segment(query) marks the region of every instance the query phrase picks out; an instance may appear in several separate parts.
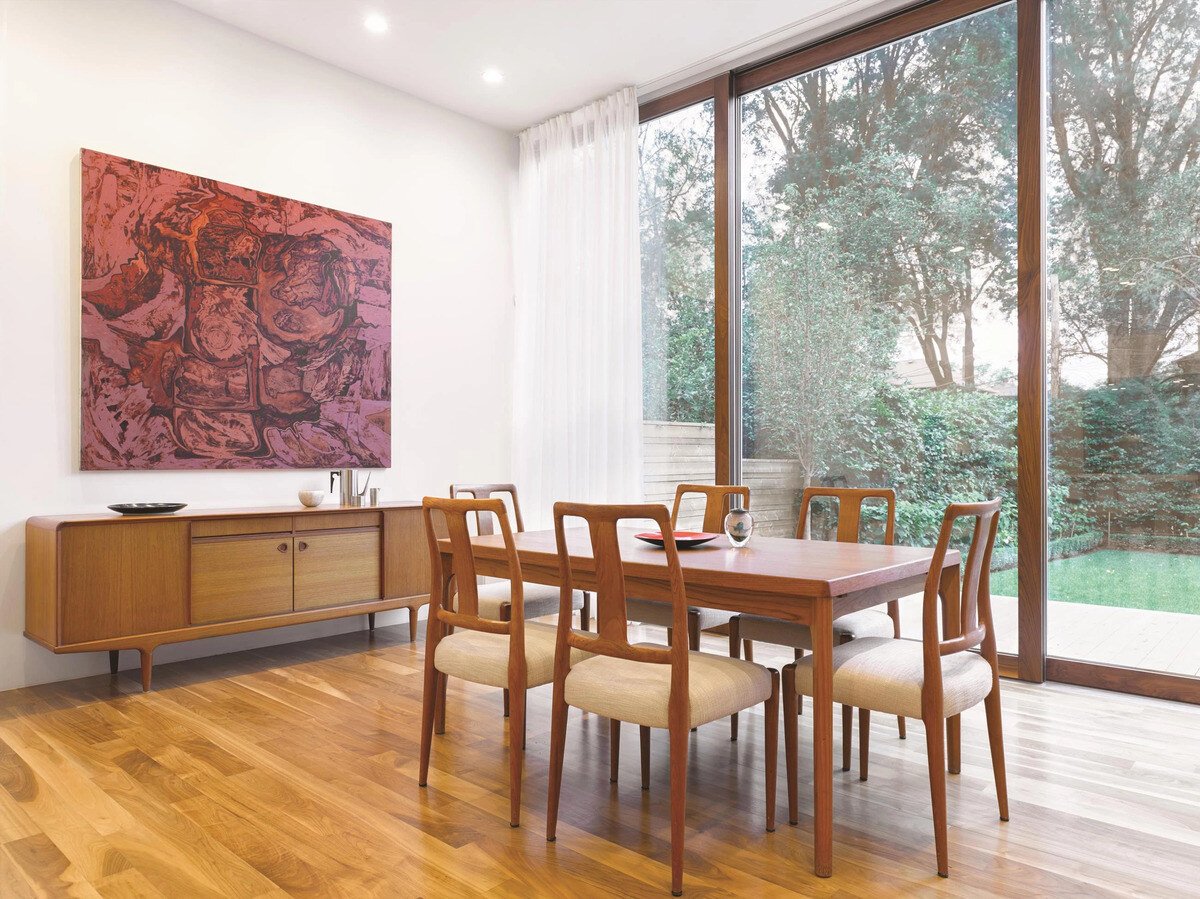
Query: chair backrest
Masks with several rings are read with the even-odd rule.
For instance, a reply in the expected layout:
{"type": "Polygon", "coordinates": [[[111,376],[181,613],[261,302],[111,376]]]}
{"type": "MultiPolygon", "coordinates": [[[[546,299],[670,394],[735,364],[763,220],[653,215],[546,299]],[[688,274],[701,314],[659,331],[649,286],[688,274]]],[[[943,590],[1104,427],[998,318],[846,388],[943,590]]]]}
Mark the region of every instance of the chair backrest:
{"type": "Polygon", "coordinates": [[[730,500],[735,496],[742,497],[742,507],[748,510],[750,503],[750,492],[748,487],[740,485],[716,485],[682,484],[677,487],[670,519],[672,529],[677,528],[682,499],[689,494],[699,494],[705,496],[705,505],[702,530],[711,533],[720,533],[723,529],[725,516],[729,510],[730,500]]]}
{"type": "Polygon", "coordinates": [[[989,568],[999,520],[1000,499],[974,503],[952,503],[947,507],[925,586],[923,612],[923,638],[925,654],[926,684],[934,675],[940,688],[941,674],[940,657],[981,646],[988,661],[995,661],[995,642],[990,597],[989,568]],[[965,563],[960,569],[950,569],[944,576],[943,567],[956,521],[973,517],[974,523],[965,563]],[[943,637],[938,634],[938,605],[944,577],[948,580],[948,592],[958,601],[959,618],[950,636],[943,637]]]}
{"type": "Polygon", "coordinates": [[[430,555],[432,578],[430,596],[431,615],[444,624],[483,632],[509,634],[513,638],[510,645],[518,643],[523,659],[523,589],[520,564],[516,551],[505,505],[501,499],[451,499],[426,496],[421,503],[430,555]],[[480,617],[479,612],[476,569],[467,517],[473,514],[482,519],[486,514],[490,525],[492,515],[498,520],[506,551],[510,592],[511,617],[509,621],[497,621],[480,617]],[[451,545],[451,570],[446,573],[433,517],[433,512],[440,512],[445,521],[445,530],[451,545]],[[447,573],[453,577],[453,589],[447,589],[447,573]],[[450,599],[458,591],[454,610],[450,608],[450,599]]]}
{"type": "Polygon", "coordinates": [[[681,566],[666,507],[658,504],[611,505],[559,502],[554,505],[554,521],[561,582],[558,642],[556,657],[556,679],[570,670],[569,647],[575,647],[597,654],[639,661],[672,665],[671,703],[677,702],[677,692],[686,704],[688,645],[686,640],[675,639],[670,648],[632,646],[628,639],[625,579],[617,528],[618,522],[628,519],[653,520],[662,532],[672,598],[672,618],[675,635],[685,634],[687,625],[687,603],[681,566]],[[594,566],[597,628],[595,635],[578,634],[571,629],[571,599],[574,588],[574,576],[564,523],[565,518],[580,518],[587,524],[594,566]]]}
{"type": "Polygon", "coordinates": [[[895,491],[889,488],[838,488],[808,487],[803,490],[796,534],[797,539],[804,539],[809,521],[811,502],[816,497],[836,498],[838,502],[836,542],[860,543],[863,504],[868,499],[883,499],[886,503],[886,518],[884,544],[890,545],[894,544],[895,521],[895,491]]]}
{"type": "MultiPolygon", "coordinates": [[[[456,499],[462,494],[467,494],[476,499],[489,499],[495,494],[509,494],[516,525],[516,532],[523,532],[524,528],[515,485],[510,483],[487,483],[485,484],[451,484],[449,490],[449,496],[456,499]]],[[[476,514],[477,533],[481,536],[490,535],[494,533],[491,516],[476,514]]]]}

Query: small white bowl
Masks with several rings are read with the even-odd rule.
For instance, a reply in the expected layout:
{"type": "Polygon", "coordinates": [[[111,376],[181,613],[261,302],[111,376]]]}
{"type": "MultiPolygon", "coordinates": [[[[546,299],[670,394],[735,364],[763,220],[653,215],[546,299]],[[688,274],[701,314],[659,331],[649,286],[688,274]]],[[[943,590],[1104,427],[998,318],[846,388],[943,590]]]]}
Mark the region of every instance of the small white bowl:
{"type": "Polygon", "coordinates": [[[298,496],[301,503],[307,507],[318,507],[324,500],[326,495],[325,491],[317,490],[305,490],[299,492],[298,496]]]}

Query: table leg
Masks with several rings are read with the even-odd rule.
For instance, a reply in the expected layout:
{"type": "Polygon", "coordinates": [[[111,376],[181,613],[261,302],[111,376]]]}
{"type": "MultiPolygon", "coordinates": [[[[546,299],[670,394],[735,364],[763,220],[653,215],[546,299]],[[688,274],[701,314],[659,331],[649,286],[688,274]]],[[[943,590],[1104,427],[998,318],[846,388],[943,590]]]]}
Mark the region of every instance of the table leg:
{"type": "Polygon", "coordinates": [[[813,646],[813,711],[814,817],[814,867],[817,877],[829,877],[832,873],[833,787],[833,672],[832,659],[833,639],[831,604],[827,601],[818,600],[813,603],[813,618],[810,630],[813,646]]]}

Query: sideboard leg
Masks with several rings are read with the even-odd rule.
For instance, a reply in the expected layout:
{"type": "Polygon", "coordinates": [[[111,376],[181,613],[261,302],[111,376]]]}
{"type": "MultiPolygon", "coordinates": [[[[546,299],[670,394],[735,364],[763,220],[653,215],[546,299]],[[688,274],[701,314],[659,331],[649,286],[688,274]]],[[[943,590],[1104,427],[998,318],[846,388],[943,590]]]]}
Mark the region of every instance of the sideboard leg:
{"type": "Polygon", "coordinates": [[[375,628],[375,619],[376,613],[372,612],[368,614],[368,622],[369,630],[373,631],[375,628]]]}
{"type": "Polygon", "coordinates": [[[117,675],[119,668],[119,650],[109,650],[109,659],[110,673],[113,675],[117,675]]]}
{"type": "Polygon", "coordinates": [[[410,606],[408,609],[408,621],[410,637],[410,642],[415,642],[417,636],[418,614],[419,606],[410,606]]]}
{"type": "Polygon", "coordinates": [[[141,680],[143,693],[150,691],[152,672],[152,649],[139,650],[141,663],[141,680]]]}

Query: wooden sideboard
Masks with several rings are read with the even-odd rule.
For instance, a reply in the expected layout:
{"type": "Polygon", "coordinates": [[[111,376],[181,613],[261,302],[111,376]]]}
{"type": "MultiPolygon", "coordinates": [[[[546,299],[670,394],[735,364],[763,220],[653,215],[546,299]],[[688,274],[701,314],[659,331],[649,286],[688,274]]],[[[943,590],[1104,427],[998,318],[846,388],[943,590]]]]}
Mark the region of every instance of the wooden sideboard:
{"type": "Polygon", "coordinates": [[[430,563],[419,502],[400,502],[371,507],[276,507],[221,510],[186,510],[170,515],[123,516],[112,513],[34,517],[26,523],[26,637],[57,653],[107,651],[115,674],[121,649],[136,649],[140,653],[143,690],[150,688],[153,651],[163,644],[363,614],[373,629],[375,612],[408,608],[410,636],[415,638],[418,609],[429,600],[430,563]]]}

